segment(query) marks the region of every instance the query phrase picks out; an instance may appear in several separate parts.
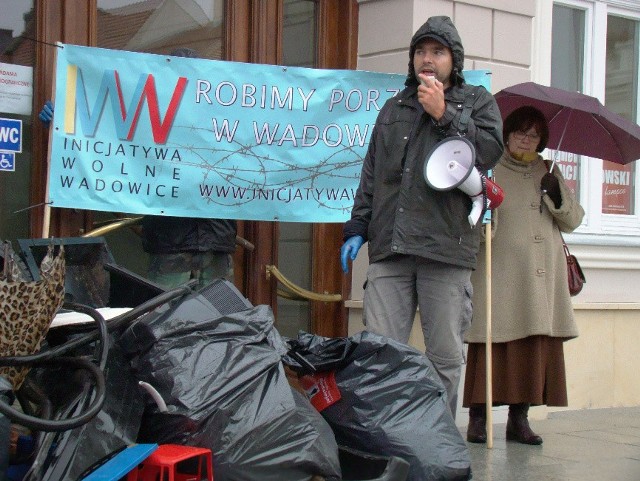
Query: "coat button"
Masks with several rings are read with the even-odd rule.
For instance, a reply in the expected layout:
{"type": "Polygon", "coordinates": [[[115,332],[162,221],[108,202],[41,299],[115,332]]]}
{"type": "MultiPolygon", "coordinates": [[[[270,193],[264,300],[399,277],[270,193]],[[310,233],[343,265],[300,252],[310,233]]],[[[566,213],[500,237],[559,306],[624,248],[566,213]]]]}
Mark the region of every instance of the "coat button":
{"type": "Polygon", "coordinates": [[[393,245],[392,248],[393,251],[397,251],[398,250],[398,246],[397,245],[393,245]]]}
{"type": "Polygon", "coordinates": [[[399,212],[402,213],[404,212],[404,208],[400,207],[402,208],[399,208],[399,212]]]}

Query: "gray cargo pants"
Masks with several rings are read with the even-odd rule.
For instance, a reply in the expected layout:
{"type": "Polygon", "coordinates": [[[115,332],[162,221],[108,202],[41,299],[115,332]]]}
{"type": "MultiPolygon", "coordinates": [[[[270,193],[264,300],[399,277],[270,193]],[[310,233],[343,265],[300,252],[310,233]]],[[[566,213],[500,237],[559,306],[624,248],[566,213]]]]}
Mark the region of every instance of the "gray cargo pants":
{"type": "Polygon", "coordinates": [[[433,261],[415,256],[400,256],[369,264],[363,302],[363,322],[370,331],[406,344],[409,338],[418,305],[427,356],[432,362],[444,385],[453,417],[456,415],[458,386],[464,361],[463,340],[464,333],[470,326],[472,315],[472,287],[470,279],[471,269],[433,261]]]}

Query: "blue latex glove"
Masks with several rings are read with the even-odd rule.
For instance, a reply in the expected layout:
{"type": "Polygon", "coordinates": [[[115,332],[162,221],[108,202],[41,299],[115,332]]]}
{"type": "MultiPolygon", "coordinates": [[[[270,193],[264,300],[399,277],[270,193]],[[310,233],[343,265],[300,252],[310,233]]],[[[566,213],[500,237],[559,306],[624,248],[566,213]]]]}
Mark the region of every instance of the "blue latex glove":
{"type": "Polygon", "coordinates": [[[49,124],[53,118],[54,107],[51,101],[47,100],[44,105],[38,116],[41,121],[45,124],[49,124]]]}
{"type": "Polygon", "coordinates": [[[364,242],[364,237],[357,235],[351,237],[345,241],[341,248],[341,260],[342,268],[344,273],[349,273],[348,264],[348,259],[349,257],[352,261],[356,259],[359,250],[364,242]]]}

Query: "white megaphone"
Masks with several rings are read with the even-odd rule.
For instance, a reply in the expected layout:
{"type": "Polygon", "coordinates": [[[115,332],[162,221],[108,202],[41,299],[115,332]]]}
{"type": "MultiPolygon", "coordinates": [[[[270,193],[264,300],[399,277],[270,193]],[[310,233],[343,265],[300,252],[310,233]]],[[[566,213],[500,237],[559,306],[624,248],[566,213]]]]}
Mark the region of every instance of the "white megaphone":
{"type": "Polygon", "coordinates": [[[475,148],[468,139],[459,136],[446,138],[438,143],[427,156],[424,163],[424,177],[428,185],[435,190],[446,191],[457,188],[469,195],[472,201],[472,208],[468,218],[470,225],[474,227],[485,209],[492,209],[498,207],[504,198],[504,192],[500,187],[475,168],[475,148]]]}

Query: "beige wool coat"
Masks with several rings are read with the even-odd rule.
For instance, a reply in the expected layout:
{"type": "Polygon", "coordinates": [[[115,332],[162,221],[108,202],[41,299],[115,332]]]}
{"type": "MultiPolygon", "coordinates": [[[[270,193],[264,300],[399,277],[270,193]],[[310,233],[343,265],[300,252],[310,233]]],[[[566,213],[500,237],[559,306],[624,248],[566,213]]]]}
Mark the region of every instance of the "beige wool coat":
{"type": "MultiPolygon", "coordinates": [[[[585,212],[566,185],[558,168],[554,167],[554,174],[560,181],[562,203],[559,209],[555,209],[553,201],[546,195],[542,198],[542,212],[540,183],[541,179],[548,169],[541,155],[530,164],[519,163],[505,151],[494,171],[495,181],[504,190],[504,201],[493,213],[494,219],[491,256],[492,262],[492,342],[507,342],[535,335],[542,335],[569,339],[578,335],[568,288],[566,263],[560,232],[571,232],[580,225],[585,212]]],[[[483,242],[479,251],[478,268],[471,274],[474,289],[473,302],[473,322],[465,337],[465,342],[486,343],[486,256],[483,242]]]]}

